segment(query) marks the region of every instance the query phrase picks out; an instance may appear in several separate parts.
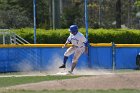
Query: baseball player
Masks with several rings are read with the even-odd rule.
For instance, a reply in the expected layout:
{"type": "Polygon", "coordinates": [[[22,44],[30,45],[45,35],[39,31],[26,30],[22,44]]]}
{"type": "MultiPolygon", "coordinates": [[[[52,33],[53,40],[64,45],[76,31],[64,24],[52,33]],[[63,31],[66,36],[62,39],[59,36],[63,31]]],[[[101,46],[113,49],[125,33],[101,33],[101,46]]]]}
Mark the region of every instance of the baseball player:
{"type": "Polygon", "coordinates": [[[82,33],[78,32],[78,26],[76,25],[71,25],[69,29],[70,34],[69,37],[68,37],[66,42],[62,48],[66,47],[67,45],[67,44],[71,43],[72,45],[72,46],[68,48],[64,54],[64,57],[62,66],[58,67],[61,68],[66,68],[66,64],[68,57],[72,54],[74,54],[74,56],[72,60],[72,63],[71,70],[67,72],[70,74],[72,74],[73,71],[76,65],[79,58],[82,54],[84,52],[86,52],[87,54],[88,50],[88,46],[87,48],[88,44],[88,41],[87,40],[82,33]]]}

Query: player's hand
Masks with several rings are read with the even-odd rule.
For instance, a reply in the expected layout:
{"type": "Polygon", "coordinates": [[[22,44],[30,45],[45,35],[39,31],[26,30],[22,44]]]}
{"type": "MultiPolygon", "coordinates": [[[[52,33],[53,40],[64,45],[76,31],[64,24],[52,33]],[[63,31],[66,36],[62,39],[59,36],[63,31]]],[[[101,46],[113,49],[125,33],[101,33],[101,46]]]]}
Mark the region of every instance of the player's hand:
{"type": "Polygon", "coordinates": [[[63,48],[65,48],[67,44],[66,42],[62,47],[63,48]]]}
{"type": "Polygon", "coordinates": [[[62,48],[65,48],[67,46],[62,46],[62,48]]]}

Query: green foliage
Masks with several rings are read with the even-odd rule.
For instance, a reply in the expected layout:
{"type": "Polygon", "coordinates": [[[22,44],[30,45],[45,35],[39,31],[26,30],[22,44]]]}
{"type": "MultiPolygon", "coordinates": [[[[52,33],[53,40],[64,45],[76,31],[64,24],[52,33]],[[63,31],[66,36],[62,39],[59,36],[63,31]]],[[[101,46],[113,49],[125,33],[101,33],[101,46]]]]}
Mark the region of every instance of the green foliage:
{"type": "Polygon", "coordinates": [[[71,5],[71,8],[67,7],[66,9],[65,7],[63,11],[65,12],[62,14],[61,21],[61,26],[62,28],[66,28],[70,25],[76,23],[77,23],[80,27],[82,23],[83,23],[81,19],[83,16],[82,12],[83,13],[84,13],[82,9],[81,8],[79,3],[74,3],[76,4],[71,5]]]}
{"type": "Polygon", "coordinates": [[[27,27],[31,27],[33,22],[31,22],[31,20],[23,8],[19,5],[17,0],[5,0],[5,3],[3,0],[0,4],[0,19],[1,17],[0,24],[0,28],[5,28],[3,29],[8,28],[20,28],[27,27]]]}
{"type": "MultiPolygon", "coordinates": [[[[122,24],[129,28],[134,28],[138,29],[140,28],[139,23],[139,17],[135,15],[139,15],[140,5],[140,0],[89,0],[88,3],[88,23],[90,28],[116,28],[116,24],[120,24],[119,25],[120,28],[122,24]],[[121,1],[119,4],[118,8],[116,8],[116,1],[121,1]],[[117,9],[119,9],[122,11],[117,11],[117,9]],[[119,16],[116,18],[117,14],[119,16]],[[121,23],[118,22],[121,21],[121,23]]],[[[33,27],[33,0],[0,0],[0,28],[18,28],[29,27],[33,27]]],[[[84,27],[85,26],[84,17],[84,4],[83,0],[64,0],[60,5],[59,0],[55,0],[55,5],[55,27],[58,28],[65,28],[70,27],[68,26],[72,24],[76,24],[80,27],[84,27]]],[[[53,19],[52,14],[53,16],[52,2],[53,0],[40,0],[36,0],[36,22],[37,28],[49,29],[53,27],[53,19]]]]}
{"type": "MultiPolygon", "coordinates": [[[[89,42],[92,43],[107,43],[114,42],[120,44],[139,44],[140,42],[140,32],[139,30],[127,29],[89,29],[89,42]]],[[[40,44],[64,44],[66,40],[69,35],[69,33],[68,29],[49,30],[39,29],[37,29],[37,43],[40,44]]],[[[20,29],[12,30],[15,32],[25,39],[31,43],[33,43],[34,39],[33,40],[34,36],[34,32],[33,29],[29,28],[24,28],[26,29],[20,29]]],[[[85,36],[86,32],[85,34],[85,30],[86,29],[82,28],[78,30],[83,33],[85,36]]]]}
{"type": "Polygon", "coordinates": [[[140,7],[140,0],[136,0],[135,5],[140,7]]]}
{"type": "Polygon", "coordinates": [[[89,41],[93,43],[107,43],[114,42],[120,44],[118,43],[125,44],[135,44],[140,43],[140,32],[139,30],[135,30],[121,29],[100,29],[96,30],[90,30],[89,33],[89,41]]]}

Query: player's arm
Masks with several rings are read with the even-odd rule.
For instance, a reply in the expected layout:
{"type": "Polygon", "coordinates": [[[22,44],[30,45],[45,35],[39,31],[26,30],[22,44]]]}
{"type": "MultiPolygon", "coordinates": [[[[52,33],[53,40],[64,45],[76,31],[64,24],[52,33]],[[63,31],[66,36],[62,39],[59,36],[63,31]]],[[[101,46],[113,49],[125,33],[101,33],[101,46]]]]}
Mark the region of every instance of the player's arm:
{"type": "Polygon", "coordinates": [[[68,44],[70,43],[66,42],[63,47],[62,45],[62,48],[65,48],[67,45],[68,44]]]}
{"type": "Polygon", "coordinates": [[[87,41],[83,44],[85,44],[85,53],[89,54],[88,53],[88,41],[87,41]]]}
{"type": "Polygon", "coordinates": [[[83,36],[82,41],[85,45],[85,53],[88,53],[88,46],[89,44],[87,39],[83,36]]]}
{"type": "Polygon", "coordinates": [[[68,44],[71,42],[70,36],[68,37],[66,42],[62,48],[65,48],[67,45],[68,44]]]}

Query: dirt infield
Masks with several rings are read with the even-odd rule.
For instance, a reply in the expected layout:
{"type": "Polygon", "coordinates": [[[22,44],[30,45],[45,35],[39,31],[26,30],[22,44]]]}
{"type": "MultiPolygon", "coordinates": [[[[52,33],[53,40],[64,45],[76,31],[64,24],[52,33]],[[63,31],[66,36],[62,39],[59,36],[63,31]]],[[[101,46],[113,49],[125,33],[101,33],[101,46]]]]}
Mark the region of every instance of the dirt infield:
{"type": "Polygon", "coordinates": [[[84,76],[79,78],[63,80],[47,81],[40,82],[38,83],[34,83],[18,85],[6,88],[9,89],[16,89],[33,90],[62,90],[60,89],[70,90],[87,89],[140,89],[140,72],[138,71],[139,72],[135,72],[119,73],[118,75],[118,73],[98,75],[88,76],[84,76]]]}

